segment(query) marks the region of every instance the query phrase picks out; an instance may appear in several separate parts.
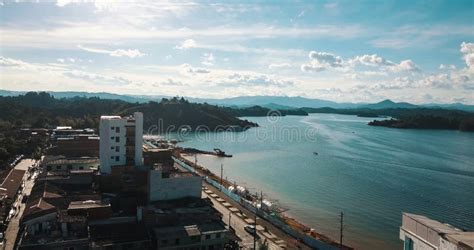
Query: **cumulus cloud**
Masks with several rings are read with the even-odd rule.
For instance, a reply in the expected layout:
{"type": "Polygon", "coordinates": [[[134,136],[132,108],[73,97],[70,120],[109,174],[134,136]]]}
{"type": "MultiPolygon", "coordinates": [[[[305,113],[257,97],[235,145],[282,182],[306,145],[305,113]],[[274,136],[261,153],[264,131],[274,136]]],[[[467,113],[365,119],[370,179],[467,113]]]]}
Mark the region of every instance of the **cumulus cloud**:
{"type": "Polygon", "coordinates": [[[310,62],[306,64],[301,65],[301,70],[305,72],[318,72],[331,68],[335,68],[342,67],[343,65],[343,61],[341,57],[335,55],[330,53],[324,52],[311,51],[308,56],[310,60],[310,62]]]}
{"type": "Polygon", "coordinates": [[[189,64],[184,64],[180,65],[180,72],[183,74],[187,75],[192,74],[190,75],[199,74],[205,74],[210,73],[210,71],[206,69],[202,68],[198,68],[194,67],[189,64]]]}
{"type": "Polygon", "coordinates": [[[269,65],[268,68],[272,70],[274,69],[278,69],[287,68],[291,67],[291,64],[287,63],[273,63],[269,65]]]}
{"type": "Polygon", "coordinates": [[[264,86],[285,87],[292,86],[294,83],[291,81],[282,79],[278,79],[274,77],[264,74],[256,74],[238,73],[234,73],[222,78],[215,80],[222,84],[230,87],[249,86],[264,86]]]}
{"type": "Polygon", "coordinates": [[[395,64],[391,62],[382,57],[379,56],[375,54],[371,55],[369,55],[357,56],[349,61],[351,63],[350,64],[354,65],[358,63],[363,65],[376,67],[377,66],[391,66],[395,64]]]}
{"type": "Polygon", "coordinates": [[[195,40],[191,39],[188,39],[184,41],[180,44],[175,46],[175,49],[184,50],[194,48],[198,47],[197,46],[197,44],[195,40]]]}
{"type": "Polygon", "coordinates": [[[134,49],[123,49],[111,50],[99,49],[87,47],[81,46],[83,45],[78,45],[78,48],[82,49],[82,50],[94,53],[105,54],[107,54],[114,57],[126,57],[133,58],[145,56],[146,54],[139,51],[140,50],[134,49]]]}
{"type": "Polygon", "coordinates": [[[24,61],[14,59],[1,56],[0,57],[0,66],[5,67],[18,67],[27,66],[27,63],[23,62],[24,61]]]}
{"type": "Polygon", "coordinates": [[[201,63],[206,66],[212,66],[214,65],[214,61],[215,59],[212,53],[204,53],[203,57],[203,61],[201,63]]]}
{"type": "Polygon", "coordinates": [[[456,66],[451,64],[445,64],[447,65],[443,64],[440,64],[439,69],[442,70],[447,70],[447,69],[451,70],[455,70],[456,68],[456,66]]]}
{"type": "Polygon", "coordinates": [[[463,58],[466,64],[470,70],[474,70],[474,43],[468,43],[464,42],[461,44],[461,48],[460,50],[463,55],[463,58]]]}
{"type": "Polygon", "coordinates": [[[397,64],[396,64],[388,68],[395,72],[407,71],[408,72],[419,72],[420,70],[418,66],[411,60],[404,60],[397,64]]]}
{"type": "Polygon", "coordinates": [[[411,72],[419,72],[420,70],[418,66],[411,60],[404,60],[399,63],[395,63],[375,54],[367,55],[357,56],[349,60],[349,64],[353,67],[357,65],[361,65],[373,67],[378,67],[387,70],[395,72],[400,72],[404,71],[411,72]]]}

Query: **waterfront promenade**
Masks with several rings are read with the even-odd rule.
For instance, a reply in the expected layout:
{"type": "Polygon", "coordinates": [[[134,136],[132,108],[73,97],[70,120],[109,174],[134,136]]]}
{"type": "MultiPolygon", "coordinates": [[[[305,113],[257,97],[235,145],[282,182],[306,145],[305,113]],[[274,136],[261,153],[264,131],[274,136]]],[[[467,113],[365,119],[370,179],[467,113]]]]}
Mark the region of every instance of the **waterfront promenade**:
{"type": "MultiPolygon", "coordinates": [[[[280,228],[280,224],[287,228],[291,226],[287,224],[282,224],[282,222],[277,223],[277,225],[263,218],[259,214],[258,221],[261,226],[260,229],[265,229],[278,238],[276,241],[280,240],[280,239],[287,243],[287,248],[302,249],[311,249],[311,246],[303,242],[303,237],[310,242],[314,246],[315,244],[318,248],[327,249],[339,249],[339,245],[323,235],[316,234],[321,237],[313,238],[303,232],[295,231],[298,229],[291,229],[293,233],[289,233],[280,228]],[[301,236],[295,238],[295,234],[301,236]],[[323,241],[319,240],[323,238],[323,241]]],[[[187,159],[180,156],[179,159],[183,161],[184,164],[191,168],[193,172],[210,179],[204,184],[206,188],[218,193],[220,198],[238,208],[248,218],[254,218],[254,212],[230,197],[226,194],[219,191],[219,188],[210,184],[209,180],[212,182],[216,181],[216,176],[208,171],[205,167],[198,165],[194,167],[194,163],[187,159]]],[[[297,227],[301,227],[302,224],[289,218],[292,223],[294,222],[297,227]]],[[[344,249],[353,249],[347,246],[344,246],[344,249]]],[[[223,182],[228,184],[226,180],[222,180],[223,182]]]]}

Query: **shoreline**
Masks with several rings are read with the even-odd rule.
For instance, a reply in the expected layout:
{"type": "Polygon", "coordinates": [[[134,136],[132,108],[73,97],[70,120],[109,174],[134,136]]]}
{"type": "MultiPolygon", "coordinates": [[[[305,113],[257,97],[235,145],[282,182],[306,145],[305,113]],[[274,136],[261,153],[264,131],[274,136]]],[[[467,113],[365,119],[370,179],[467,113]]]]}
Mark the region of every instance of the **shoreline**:
{"type": "MultiPolygon", "coordinates": [[[[259,218],[267,221],[286,233],[283,227],[287,227],[295,231],[298,235],[302,235],[304,236],[320,242],[330,247],[340,247],[339,243],[328,236],[318,232],[314,229],[302,223],[284,211],[280,211],[278,216],[281,221],[284,225],[276,225],[276,223],[273,223],[264,218],[259,213],[259,218]]],[[[223,188],[229,190],[228,188],[238,184],[237,183],[229,181],[226,179],[222,179],[215,174],[207,168],[201,165],[197,164],[186,158],[186,156],[191,157],[195,154],[190,154],[178,152],[175,156],[189,166],[195,170],[199,175],[204,176],[217,183],[222,183],[223,188]]],[[[247,200],[254,203],[250,203],[251,208],[255,209],[252,204],[258,204],[255,202],[259,200],[258,195],[249,194],[242,197],[242,200],[247,200]]],[[[352,247],[344,244],[342,249],[355,249],[352,247]]],[[[299,237],[295,237],[290,234],[287,234],[291,237],[296,239],[299,237]]],[[[228,194],[223,193],[228,197],[228,194]]]]}

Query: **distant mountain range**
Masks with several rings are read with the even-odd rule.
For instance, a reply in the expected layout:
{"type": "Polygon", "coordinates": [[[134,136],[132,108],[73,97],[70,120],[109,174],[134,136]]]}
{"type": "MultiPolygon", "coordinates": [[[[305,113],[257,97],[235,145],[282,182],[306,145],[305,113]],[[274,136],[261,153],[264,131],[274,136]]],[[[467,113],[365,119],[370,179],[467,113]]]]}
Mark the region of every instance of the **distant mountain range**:
{"type": "MultiPolygon", "coordinates": [[[[424,107],[450,109],[454,109],[474,112],[474,105],[466,105],[461,103],[443,104],[436,104],[436,103],[417,105],[404,102],[394,102],[390,100],[386,100],[376,103],[341,103],[319,99],[300,97],[272,96],[242,96],[237,97],[218,99],[200,98],[184,97],[191,102],[204,103],[232,107],[249,107],[258,105],[267,108],[285,110],[305,107],[312,108],[318,108],[325,107],[341,109],[362,108],[376,109],[399,108],[417,108],[424,107]]],[[[150,101],[160,101],[164,98],[173,98],[169,96],[158,95],[154,96],[144,95],[122,95],[103,92],[94,93],[86,92],[53,92],[49,91],[49,93],[56,98],[89,97],[97,97],[103,99],[116,99],[134,103],[144,103],[150,101]]],[[[27,91],[16,91],[0,90],[0,96],[15,96],[25,94],[27,91]]]]}

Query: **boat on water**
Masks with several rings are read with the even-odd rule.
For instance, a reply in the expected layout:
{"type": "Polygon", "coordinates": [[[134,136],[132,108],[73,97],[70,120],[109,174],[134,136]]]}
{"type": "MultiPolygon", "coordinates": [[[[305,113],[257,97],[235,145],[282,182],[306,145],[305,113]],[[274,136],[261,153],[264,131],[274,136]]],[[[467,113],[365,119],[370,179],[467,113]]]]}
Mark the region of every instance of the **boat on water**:
{"type": "Polygon", "coordinates": [[[232,155],[229,155],[227,154],[223,151],[218,148],[214,148],[215,155],[221,157],[232,157],[232,155]]]}

